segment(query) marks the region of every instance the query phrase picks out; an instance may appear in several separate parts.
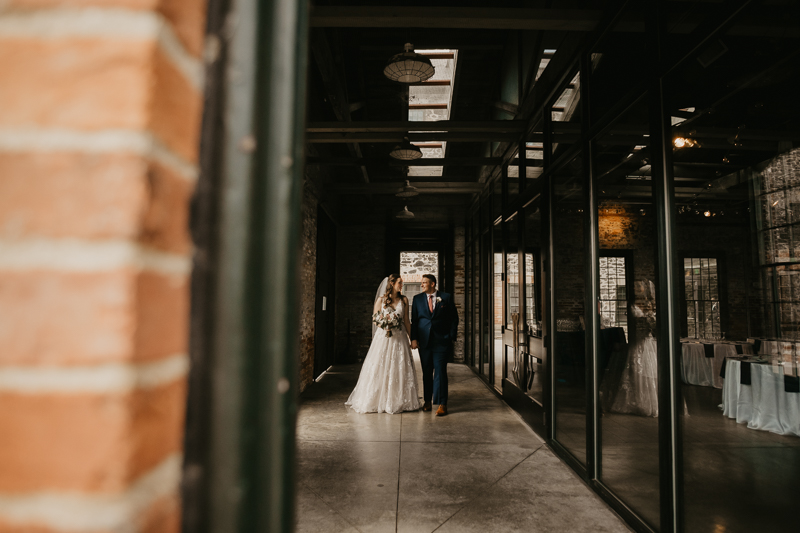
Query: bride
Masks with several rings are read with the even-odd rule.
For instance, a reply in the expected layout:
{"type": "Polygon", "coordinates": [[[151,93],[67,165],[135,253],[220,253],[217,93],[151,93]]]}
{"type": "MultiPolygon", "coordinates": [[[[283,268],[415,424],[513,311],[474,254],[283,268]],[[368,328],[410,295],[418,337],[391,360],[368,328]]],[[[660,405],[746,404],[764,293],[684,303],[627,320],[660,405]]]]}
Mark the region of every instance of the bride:
{"type": "Polygon", "coordinates": [[[373,322],[378,321],[383,325],[379,328],[373,323],[373,339],[363,364],[356,386],[345,404],[358,413],[384,412],[392,414],[419,409],[420,405],[417,389],[417,379],[409,341],[410,325],[407,298],[402,295],[403,280],[399,275],[393,274],[384,279],[378,290],[373,309],[373,322]]]}

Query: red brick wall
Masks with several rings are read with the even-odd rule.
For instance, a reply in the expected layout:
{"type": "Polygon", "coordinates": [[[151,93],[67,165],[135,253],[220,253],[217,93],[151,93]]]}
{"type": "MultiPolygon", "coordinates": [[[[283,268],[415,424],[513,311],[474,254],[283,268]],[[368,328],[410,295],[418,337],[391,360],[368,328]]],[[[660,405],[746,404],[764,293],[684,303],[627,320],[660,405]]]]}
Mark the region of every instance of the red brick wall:
{"type": "Polygon", "coordinates": [[[197,152],[202,99],[202,47],[206,3],[198,0],[9,0],[0,12],[0,191],[0,466],[0,531],[179,531],[178,500],[187,367],[188,285],[191,245],[187,229],[188,204],[197,174],[197,152]]]}

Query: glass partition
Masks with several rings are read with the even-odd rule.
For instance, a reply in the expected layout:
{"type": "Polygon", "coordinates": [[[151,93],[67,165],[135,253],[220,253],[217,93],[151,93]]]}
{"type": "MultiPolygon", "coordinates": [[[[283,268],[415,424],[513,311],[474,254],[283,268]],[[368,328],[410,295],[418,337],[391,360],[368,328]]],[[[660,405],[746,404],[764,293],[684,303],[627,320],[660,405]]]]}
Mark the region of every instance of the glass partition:
{"type": "MultiPolygon", "coordinates": [[[[747,35],[740,29],[773,10],[760,2],[744,9],[733,23],[668,78],[675,194],[676,239],[679,255],[675,283],[682,289],[676,319],[683,336],[680,350],[682,391],[687,408],[682,417],[686,531],[789,531],[797,529],[797,496],[800,492],[800,396],[797,361],[800,354],[800,155],[797,140],[800,111],[797,98],[800,69],[797,40],[780,31],[747,35]]],[[[677,50],[687,49],[680,34],[669,36],[677,50]]],[[[797,15],[796,9],[781,13],[780,19],[797,15]]]]}
{"type": "MultiPolygon", "coordinates": [[[[505,223],[506,233],[505,257],[506,263],[505,277],[506,305],[505,329],[514,332],[514,317],[516,314],[519,330],[522,331],[522,311],[521,307],[524,288],[521,284],[521,271],[519,263],[519,245],[518,241],[519,233],[519,221],[516,213],[511,219],[505,223]]],[[[505,376],[511,379],[515,365],[513,343],[509,347],[506,343],[505,354],[505,376]]]]}
{"type": "Polygon", "coordinates": [[[658,345],[656,302],[656,283],[659,272],[656,259],[657,229],[653,192],[647,98],[643,96],[594,140],[594,170],[597,195],[599,258],[598,256],[599,292],[597,306],[600,318],[599,344],[597,348],[598,384],[602,416],[597,421],[600,449],[600,480],[653,528],[658,528],[660,521],[659,502],[658,345]]]}
{"type": "Polygon", "coordinates": [[[492,297],[493,275],[492,250],[492,232],[490,228],[481,235],[481,246],[482,254],[480,258],[481,284],[480,296],[481,300],[481,310],[480,314],[481,330],[480,373],[487,381],[490,377],[490,364],[493,348],[493,312],[492,297]]]}
{"type": "Polygon", "coordinates": [[[553,274],[556,315],[554,319],[554,350],[553,369],[555,376],[555,438],[584,465],[586,464],[586,417],[587,409],[585,331],[585,295],[586,253],[584,233],[585,200],[586,196],[583,167],[580,157],[576,157],[561,167],[553,176],[554,184],[554,239],[552,245],[555,265],[553,274]]]}
{"type": "Polygon", "coordinates": [[[524,225],[524,237],[525,241],[523,271],[525,298],[525,330],[529,338],[529,344],[531,348],[542,347],[540,350],[530,349],[531,356],[528,361],[528,380],[526,393],[539,404],[544,404],[544,363],[545,352],[541,343],[543,318],[541,300],[541,283],[539,279],[541,251],[540,241],[542,229],[541,224],[541,211],[538,206],[540,202],[538,201],[525,208],[524,225]]]}
{"type": "Polygon", "coordinates": [[[502,334],[505,316],[505,285],[503,281],[504,273],[503,234],[503,224],[498,222],[493,228],[492,280],[493,297],[492,320],[493,350],[493,366],[492,381],[497,390],[502,390],[503,369],[505,357],[502,334]]]}

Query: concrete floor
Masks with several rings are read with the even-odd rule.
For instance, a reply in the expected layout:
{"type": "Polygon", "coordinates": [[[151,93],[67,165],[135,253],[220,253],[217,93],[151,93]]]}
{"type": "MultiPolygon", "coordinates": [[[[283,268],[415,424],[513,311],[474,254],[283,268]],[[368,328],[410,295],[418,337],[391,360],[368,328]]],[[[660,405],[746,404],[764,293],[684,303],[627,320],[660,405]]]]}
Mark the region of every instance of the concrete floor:
{"type": "Polygon", "coordinates": [[[345,408],[344,403],[356,383],[360,365],[336,366],[303,394],[297,430],[298,459],[297,532],[475,532],[496,531],[557,532],[626,532],[631,531],[619,517],[576,476],[539,438],[464,365],[452,364],[447,368],[450,381],[449,416],[438,418],[431,413],[375,414],[359,415],[345,408]]]}

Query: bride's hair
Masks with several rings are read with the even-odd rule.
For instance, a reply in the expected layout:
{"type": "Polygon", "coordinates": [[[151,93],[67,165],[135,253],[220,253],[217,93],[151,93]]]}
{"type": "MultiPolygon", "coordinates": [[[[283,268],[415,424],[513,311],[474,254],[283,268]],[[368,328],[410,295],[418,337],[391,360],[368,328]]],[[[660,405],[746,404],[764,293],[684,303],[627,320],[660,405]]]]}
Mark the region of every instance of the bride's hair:
{"type": "Polygon", "coordinates": [[[393,302],[394,285],[401,276],[398,274],[390,274],[388,277],[387,290],[384,296],[384,304],[390,306],[393,302]]]}

